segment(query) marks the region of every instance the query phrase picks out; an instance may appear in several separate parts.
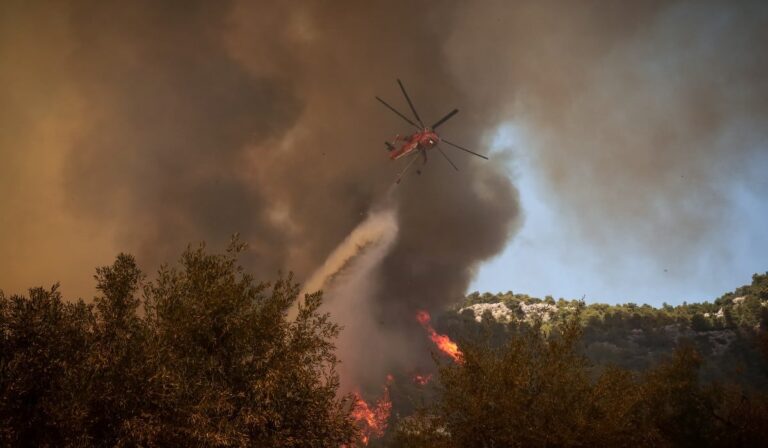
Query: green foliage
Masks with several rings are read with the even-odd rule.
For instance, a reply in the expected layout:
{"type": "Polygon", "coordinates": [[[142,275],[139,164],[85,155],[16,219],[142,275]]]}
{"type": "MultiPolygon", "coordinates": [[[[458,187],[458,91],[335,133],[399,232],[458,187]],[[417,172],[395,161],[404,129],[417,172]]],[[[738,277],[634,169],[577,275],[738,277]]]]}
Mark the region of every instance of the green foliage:
{"type": "Polygon", "coordinates": [[[639,375],[617,367],[607,368],[593,380],[586,357],[579,354],[580,324],[574,318],[556,326],[548,337],[536,327],[523,330],[501,347],[480,343],[462,344],[465,362],[440,366],[441,395],[436,403],[399,422],[395,439],[400,446],[421,447],[435,446],[458,447],[603,446],[758,446],[768,434],[768,402],[763,394],[750,394],[735,385],[725,386],[705,383],[700,380],[701,356],[689,345],[680,345],[673,355],[649,371],[639,375]]]}
{"type": "Polygon", "coordinates": [[[92,334],[92,343],[88,349],[89,358],[85,367],[93,380],[88,383],[88,429],[87,434],[90,439],[106,445],[125,445],[129,438],[125,428],[132,425],[138,411],[144,408],[153,373],[150,362],[151,337],[147,322],[138,316],[140,301],[136,294],[143,276],[133,257],[121,253],[112,266],[98,268],[95,277],[100,295],[95,298],[95,324],[92,334]]]}
{"type": "MultiPolygon", "coordinates": [[[[57,287],[30,289],[28,296],[0,296],[0,446],[57,446],[340,447],[356,443],[359,437],[351,417],[352,397],[339,397],[334,341],[341,329],[319,310],[323,298],[319,292],[296,304],[299,288],[290,275],[271,283],[259,283],[238,264],[238,255],[245,246],[234,241],[226,253],[211,255],[202,247],[185,251],[177,265],[162,267],[154,280],[149,282],[130,255],[120,254],[112,265],[96,269],[97,294],[92,304],[64,301],[57,287]],[[290,322],[286,316],[292,306],[298,306],[298,317],[290,322]]],[[[766,389],[768,349],[768,273],[754,276],[752,283],[710,302],[656,308],[632,303],[614,306],[546,297],[542,300],[522,294],[470,294],[463,306],[503,303],[510,313],[498,322],[487,310],[479,323],[471,310],[438,316],[439,330],[462,342],[463,363],[438,364],[439,375],[415,411],[396,418],[395,431],[378,442],[406,447],[623,446],[760,446],[768,436],[768,396],[747,386],[766,389]]]]}
{"type": "Polygon", "coordinates": [[[37,288],[29,290],[29,298],[14,296],[7,298],[0,292],[0,444],[4,446],[61,446],[82,441],[83,436],[79,428],[87,421],[87,407],[88,349],[92,340],[93,317],[90,308],[83,303],[64,303],[56,285],[49,289],[37,288]]]}
{"type": "Polygon", "coordinates": [[[571,349],[577,339],[578,327],[570,324],[560,334],[547,339],[536,326],[512,338],[503,347],[487,349],[484,344],[473,344],[463,347],[465,363],[441,366],[440,379],[444,389],[439,411],[455,445],[462,446],[527,446],[548,444],[558,444],[582,430],[585,415],[582,400],[588,381],[586,370],[568,367],[583,364],[583,360],[571,349]],[[536,416],[542,408],[551,408],[552,416],[559,415],[557,419],[540,419],[536,416]]]}
{"type": "Polygon", "coordinates": [[[295,303],[299,289],[289,275],[271,284],[257,282],[237,264],[237,256],[244,246],[235,242],[224,255],[208,255],[203,247],[185,251],[177,267],[163,266],[154,282],[148,282],[131,256],[120,254],[113,265],[97,269],[96,278],[99,295],[92,306],[64,303],[55,286],[52,290],[32,289],[29,297],[0,297],[0,442],[4,446],[260,446],[283,447],[306,446],[338,446],[351,443],[358,437],[350,415],[350,397],[337,398],[338,380],[333,341],[340,329],[318,310],[322,299],[319,293],[306,297],[295,321],[287,321],[287,311],[295,303]]]}
{"type": "Polygon", "coordinates": [[[438,401],[398,421],[394,439],[399,446],[417,447],[570,446],[762,446],[768,435],[768,367],[768,274],[754,276],[752,283],[709,303],[684,303],[676,307],[665,303],[660,309],[631,303],[621,305],[585,304],[572,300],[546,298],[542,301],[522,294],[472,295],[456,309],[465,309],[460,313],[449,313],[439,318],[452,338],[461,342],[465,363],[440,366],[438,401]],[[497,320],[487,311],[477,323],[475,313],[464,307],[495,303],[504,304],[509,312],[497,320]],[[520,311],[540,303],[556,306],[543,323],[520,311]]]}
{"type": "MultiPolygon", "coordinates": [[[[580,344],[581,350],[596,367],[598,372],[606,366],[616,365],[639,372],[650,368],[672,352],[682,340],[690,340],[703,358],[701,372],[706,380],[736,381],[744,385],[768,390],[768,292],[768,273],[753,276],[752,283],[724,295],[713,302],[690,303],[674,306],[665,303],[659,308],[631,303],[614,305],[602,304],[585,304],[572,300],[546,298],[542,301],[522,294],[502,293],[493,296],[476,294],[469,296],[459,309],[481,303],[501,303],[509,308],[513,325],[527,321],[531,318],[520,312],[521,307],[541,303],[554,305],[558,311],[549,312],[549,320],[541,326],[547,330],[566,321],[577,311],[581,314],[584,333],[580,344]]],[[[471,339],[479,331],[473,327],[492,328],[490,313],[482,318],[484,322],[477,324],[471,311],[465,310],[462,325],[451,326],[452,333],[463,339],[471,339]]],[[[495,334],[504,336],[505,328],[495,328],[495,334]]],[[[497,322],[503,327],[507,322],[497,322]]]]}
{"type": "Polygon", "coordinates": [[[691,317],[690,327],[695,331],[702,332],[711,330],[713,325],[706,317],[701,314],[696,314],[691,317]]]}

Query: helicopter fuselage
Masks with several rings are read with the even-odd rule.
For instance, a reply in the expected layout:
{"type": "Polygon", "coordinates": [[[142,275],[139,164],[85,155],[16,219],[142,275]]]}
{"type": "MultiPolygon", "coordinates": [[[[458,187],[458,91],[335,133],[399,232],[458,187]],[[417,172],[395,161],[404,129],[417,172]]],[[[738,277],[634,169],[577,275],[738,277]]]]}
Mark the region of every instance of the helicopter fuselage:
{"type": "Polygon", "coordinates": [[[390,152],[390,159],[396,160],[414,152],[415,151],[431,149],[440,142],[440,137],[435,132],[428,128],[406,137],[395,136],[395,143],[403,142],[402,146],[390,152]]]}
{"type": "MultiPolygon", "coordinates": [[[[423,164],[427,164],[427,150],[437,148],[440,153],[457,172],[459,168],[450,160],[438,143],[442,142],[448,145],[487,160],[487,157],[460,146],[447,140],[441,139],[435,131],[440,126],[458,113],[459,109],[454,109],[429,127],[424,124],[416,110],[401,81],[397,79],[398,84],[413,114],[414,121],[407,117],[378,96],[375,97],[380,103],[419,131],[407,137],[396,136],[392,142],[386,141],[384,143],[388,151],[390,160],[396,160],[410,154],[420,154],[423,159],[423,164]]],[[[406,165],[397,178],[396,183],[399,183],[403,176],[418,158],[413,157],[406,165]]],[[[421,170],[416,170],[419,175],[421,170]]]]}

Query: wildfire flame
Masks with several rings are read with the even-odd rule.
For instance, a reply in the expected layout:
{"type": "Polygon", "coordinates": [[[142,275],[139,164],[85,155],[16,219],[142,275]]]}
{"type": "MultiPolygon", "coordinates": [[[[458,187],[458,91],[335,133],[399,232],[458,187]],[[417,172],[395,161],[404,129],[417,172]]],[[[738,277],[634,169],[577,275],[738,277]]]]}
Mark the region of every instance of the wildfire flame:
{"type": "Polygon", "coordinates": [[[375,406],[371,406],[357,393],[354,394],[355,400],[352,411],[351,416],[358,424],[360,428],[360,441],[363,446],[368,445],[371,438],[377,438],[382,437],[386,429],[392,406],[389,394],[389,386],[393,380],[392,375],[387,375],[387,382],[381,397],[376,402],[375,406]]]}
{"type": "Polygon", "coordinates": [[[430,324],[431,317],[427,311],[422,310],[417,312],[417,320],[425,329],[428,333],[430,338],[442,352],[451,357],[456,363],[463,363],[463,354],[459,349],[457,344],[450,339],[447,335],[438,334],[430,324]]]}

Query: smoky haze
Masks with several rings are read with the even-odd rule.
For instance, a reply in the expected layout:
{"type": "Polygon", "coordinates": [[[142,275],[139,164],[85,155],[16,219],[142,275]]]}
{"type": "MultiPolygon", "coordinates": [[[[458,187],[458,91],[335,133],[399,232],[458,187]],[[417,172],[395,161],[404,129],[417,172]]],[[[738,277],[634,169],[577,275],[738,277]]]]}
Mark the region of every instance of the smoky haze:
{"type": "MultiPolygon", "coordinates": [[[[331,7],[317,2],[191,2],[107,4],[95,1],[32,5],[22,2],[5,5],[12,27],[3,29],[4,60],[24,62],[5,77],[3,115],[18,121],[2,154],[18,159],[20,170],[8,170],[18,185],[34,185],[35,166],[51,164],[49,182],[57,197],[22,192],[26,206],[35,208],[46,223],[29,228],[14,220],[3,220],[3,240],[49,240],[61,259],[81,258],[78,268],[86,274],[120,250],[135,253],[146,268],[174,259],[187,243],[203,240],[218,248],[236,231],[251,245],[245,262],[267,280],[281,270],[291,270],[305,280],[389,192],[400,165],[389,162],[383,141],[410,129],[373,99],[378,94],[405,112],[407,108],[394,80],[402,77],[424,120],[432,123],[456,106],[463,112],[441,128],[452,139],[481,152],[499,106],[467,107],[473,89],[460,89],[446,73],[442,45],[451,8],[408,14],[409,4],[338,2],[331,7]],[[46,148],[24,154],[23,138],[31,138],[44,120],[54,129],[46,148]],[[68,234],[55,229],[58,214],[67,216],[68,234]],[[24,97],[43,87],[51,91],[46,96],[24,97]],[[14,117],[17,106],[23,106],[29,114],[14,117]],[[38,49],[56,57],[36,56],[38,49]]],[[[380,383],[395,358],[408,358],[408,351],[428,347],[413,316],[418,308],[433,309],[461,298],[478,263],[500,251],[518,218],[516,191],[502,169],[449,149],[460,173],[434,154],[422,176],[409,176],[392,195],[398,229],[396,242],[379,256],[363,258],[350,268],[358,279],[338,286],[334,310],[347,329],[339,345],[350,360],[345,375],[367,385],[380,383]],[[368,341],[375,347],[387,349],[370,374],[359,375],[356,359],[363,352],[358,344],[348,348],[348,340],[368,341]],[[352,305],[361,314],[342,313],[352,305]],[[415,334],[411,345],[400,335],[415,334]]],[[[65,290],[89,296],[90,276],[51,268],[42,272],[31,255],[24,266],[38,277],[30,282],[63,280],[65,290]]],[[[12,278],[3,278],[4,289],[24,288],[12,278]]]]}
{"type": "MultiPolygon", "coordinates": [[[[267,280],[282,268],[306,280],[386,196],[401,165],[388,162],[382,140],[411,129],[374,100],[375,94],[408,112],[394,79],[403,79],[424,121],[432,123],[456,106],[462,111],[439,130],[450,139],[485,154],[497,126],[511,120],[523,131],[525,148],[552,193],[552,204],[566,211],[564,224],[606,253],[653,257],[683,264],[724,228],[720,210],[729,202],[723,182],[735,176],[765,197],[765,175],[744,169],[765,152],[768,91],[765,49],[768,12],[762,2],[551,2],[545,1],[423,2],[276,2],[24,2],[11,0],[0,5],[0,201],[0,285],[8,292],[61,279],[65,294],[91,296],[93,266],[109,263],[117,251],[134,252],[147,270],[175,258],[187,243],[204,240],[217,248],[236,231],[251,245],[245,262],[267,280]]],[[[393,195],[398,237],[381,257],[364,258],[349,269],[364,278],[338,290],[366,293],[360,311],[367,326],[350,325],[343,338],[372,339],[384,360],[360,382],[375,382],[391,364],[422,361],[426,341],[414,319],[416,308],[437,309],[462,297],[477,265],[500,251],[520,223],[517,194],[498,154],[489,163],[446,148],[461,171],[457,174],[435,153],[422,176],[408,176],[393,195]]]]}
{"type": "MultiPolygon", "coordinates": [[[[517,2],[493,1],[462,5],[454,11],[458,21],[445,45],[450,73],[464,86],[476,86],[473,98],[483,104],[504,93],[506,116],[513,119],[520,149],[537,169],[553,209],[558,209],[567,232],[584,247],[592,247],[602,262],[594,268],[606,277],[621,276],[638,266],[629,260],[645,259],[655,266],[654,273],[667,268],[682,280],[713,276],[733,261],[736,233],[756,234],[749,212],[757,205],[767,210],[768,184],[764,173],[768,166],[768,59],[764,50],[768,39],[768,3],[759,1],[550,2],[517,2]]],[[[762,246],[753,244],[750,257],[765,260],[755,252],[762,246]]],[[[754,272],[743,272],[745,279],[754,272]]]]}

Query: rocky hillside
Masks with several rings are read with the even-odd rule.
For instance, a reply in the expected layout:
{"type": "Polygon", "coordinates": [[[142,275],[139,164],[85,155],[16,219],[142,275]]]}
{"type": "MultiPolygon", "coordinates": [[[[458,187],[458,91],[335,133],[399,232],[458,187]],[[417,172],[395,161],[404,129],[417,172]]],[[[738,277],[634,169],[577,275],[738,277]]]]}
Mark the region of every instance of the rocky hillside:
{"type": "Polygon", "coordinates": [[[704,378],[709,380],[728,379],[767,389],[768,357],[768,273],[754,276],[752,283],[725,294],[711,302],[696,303],[673,306],[666,304],[659,308],[631,303],[617,305],[587,304],[580,300],[555,299],[549,296],[542,299],[510,292],[495,294],[472,293],[454,309],[440,317],[440,327],[457,339],[489,336],[501,341],[512,327],[539,322],[545,331],[575,313],[581,313],[583,327],[582,350],[598,369],[608,365],[616,365],[634,370],[643,370],[653,365],[681,343],[691,343],[706,360],[702,372],[704,378]]]}

